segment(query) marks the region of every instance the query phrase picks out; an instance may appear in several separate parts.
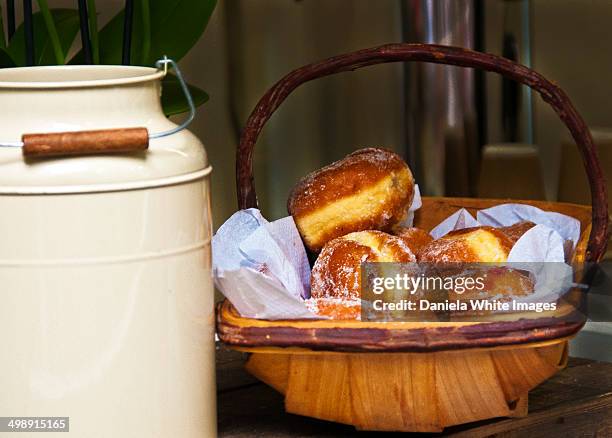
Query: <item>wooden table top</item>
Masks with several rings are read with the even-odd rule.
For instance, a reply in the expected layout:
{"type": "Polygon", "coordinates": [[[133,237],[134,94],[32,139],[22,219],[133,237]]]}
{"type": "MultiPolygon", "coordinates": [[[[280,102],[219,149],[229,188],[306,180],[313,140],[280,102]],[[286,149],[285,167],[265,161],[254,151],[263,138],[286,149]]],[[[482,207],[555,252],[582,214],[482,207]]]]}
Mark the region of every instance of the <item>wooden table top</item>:
{"type": "MultiPolygon", "coordinates": [[[[599,362],[571,357],[568,367],[529,393],[529,416],[522,418],[490,420],[446,429],[444,436],[487,437],[522,437],[527,436],[531,438],[557,436],[612,437],[612,363],[599,362]]],[[[259,382],[243,370],[246,354],[229,350],[221,345],[217,347],[218,418],[219,436],[224,438],[285,437],[338,437],[357,436],[362,437],[381,436],[377,433],[357,432],[353,427],[284,413],[282,396],[271,388],[259,382]]]]}

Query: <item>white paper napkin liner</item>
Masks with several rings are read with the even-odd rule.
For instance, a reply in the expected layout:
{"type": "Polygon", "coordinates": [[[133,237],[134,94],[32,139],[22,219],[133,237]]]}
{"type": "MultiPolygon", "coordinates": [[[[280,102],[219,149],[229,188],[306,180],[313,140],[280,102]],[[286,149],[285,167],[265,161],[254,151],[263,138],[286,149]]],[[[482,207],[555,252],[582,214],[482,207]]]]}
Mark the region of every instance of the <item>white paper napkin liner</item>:
{"type": "Polygon", "coordinates": [[[536,225],[521,236],[509,253],[507,261],[510,263],[519,262],[535,263],[542,262],[558,262],[562,263],[565,261],[564,246],[564,240],[557,231],[545,225],[536,225]]]}
{"type": "Polygon", "coordinates": [[[243,317],[272,320],[287,319],[321,319],[321,317],[314,314],[308,310],[302,298],[289,294],[283,286],[269,277],[249,268],[242,268],[232,271],[215,270],[215,283],[217,287],[229,300],[243,317]]]}
{"type": "Polygon", "coordinates": [[[435,240],[447,234],[452,231],[467,228],[479,226],[481,224],[464,208],[462,208],[455,212],[431,230],[430,234],[435,240]]]}
{"type": "Polygon", "coordinates": [[[478,211],[476,219],[480,224],[496,227],[500,227],[509,226],[521,221],[530,221],[539,225],[545,225],[559,233],[563,239],[572,241],[574,246],[578,243],[580,236],[580,221],[572,217],[555,212],[544,211],[536,207],[524,204],[509,203],[499,205],[478,211]]]}
{"type": "Polygon", "coordinates": [[[307,298],[311,295],[309,290],[310,276],[310,269],[305,249],[292,217],[286,217],[273,222],[264,224],[258,228],[239,245],[240,250],[245,258],[266,268],[264,272],[276,277],[285,288],[289,294],[299,297],[307,298]]]}
{"type": "Polygon", "coordinates": [[[213,263],[214,266],[227,271],[235,270],[243,266],[248,266],[255,267],[252,263],[245,259],[239,247],[242,242],[258,228],[262,225],[269,222],[263,217],[258,209],[246,209],[234,213],[217,231],[213,237],[211,242],[213,263]]]}
{"type": "Polygon", "coordinates": [[[286,255],[290,255],[295,258],[297,266],[296,270],[306,294],[302,294],[302,297],[306,298],[310,297],[310,275],[311,271],[306,251],[293,217],[289,216],[288,217],[280,219],[271,223],[266,226],[270,233],[286,255]]]}

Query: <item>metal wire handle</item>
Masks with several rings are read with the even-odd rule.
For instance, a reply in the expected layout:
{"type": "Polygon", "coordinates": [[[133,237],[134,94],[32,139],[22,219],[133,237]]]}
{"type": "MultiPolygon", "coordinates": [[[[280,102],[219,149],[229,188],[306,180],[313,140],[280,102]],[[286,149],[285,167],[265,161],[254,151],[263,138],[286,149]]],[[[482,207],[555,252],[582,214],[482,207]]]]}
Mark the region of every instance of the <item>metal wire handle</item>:
{"type": "MultiPolygon", "coordinates": [[[[164,71],[164,75],[168,74],[169,67],[173,69],[189,107],[189,115],[181,124],[171,129],[154,133],[149,133],[148,136],[149,140],[161,138],[173,135],[187,128],[191,124],[195,117],[196,110],[193,98],[185,81],[181,71],[176,62],[166,56],[155,63],[156,68],[164,71]]],[[[5,148],[21,148],[25,145],[23,141],[0,141],[0,147],[5,148]]]]}
{"type": "Polygon", "coordinates": [[[185,121],[175,128],[157,133],[153,133],[149,134],[149,139],[161,138],[175,134],[187,128],[191,124],[195,117],[196,111],[195,105],[187,84],[183,77],[182,72],[175,61],[164,56],[164,58],[155,62],[156,68],[161,69],[163,67],[165,76],[168,71],[168,65],[170,65],[174,71],[176,75],[189,107],[189,114],[185,121]]]}

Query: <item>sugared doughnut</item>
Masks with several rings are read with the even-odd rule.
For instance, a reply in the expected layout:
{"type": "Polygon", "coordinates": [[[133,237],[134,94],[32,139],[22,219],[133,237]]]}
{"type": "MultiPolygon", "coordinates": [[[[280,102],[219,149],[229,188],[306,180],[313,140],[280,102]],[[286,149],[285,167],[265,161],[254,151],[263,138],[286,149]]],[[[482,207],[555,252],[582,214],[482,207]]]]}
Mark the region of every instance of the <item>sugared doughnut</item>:
{"type": "Polygon", "coordinates": [[[468,310],[459,310],[450,312],[451,320],[458,319],[473,318],[476,316],[491,316],[511,311],[510,309],[506,310],[496,307],[473,307],[469,302],[480,301],[487,301],[491,303],[508,303],[515,297],[519,297],[529,295],[534,292],[535,282],[533,278],[526,272],[504,266],[495,267],[491,266],[481,266],[479,270],[478,268],[471,274],[464,274],[466,277],[470,275],[475,278],[480,277],[484,285],[483,290],[476,290],[474,289],[460,293],[456,291],[449,291],[448,296],[448,300],[453,301],[464,301],[468,303],[468,310]]]}
{"type": "Polygon", "coordinates": [[[361,319],[361,300],[346,300],[335,298],[311,298],[305,301],[307,308],[312,312],[318,315],[340,320],[357,320],[361,319]]]}
{"type": "Polygon", "coordinates": [[[397,227],[393,229],[393,234],[402,239],[408,246],[414,254],[418,254],[421,249],[433,241],[433,237],[429,233],[422,229],[414,227],[397,227]]]}
{"type": "Polygon", "coordinates": [[[488,292],[491,297],[503,296],[506,297],[531,295],[534,291],[535,285],[535,281],[528,272],[504,266],[505,267],[489,267],[484,276],[484,289],[488,292]]]}
{"type": "Polygon", "coordinates": [[[311,273],[311,294],[313,298],[338,298],[348,300],[360,300],[361,284],[361,277],[360,272],[361,264],[365,262],[389,262],[408,263],[416,261],[416,257],[401,238],[379,231],[362,231],[348,234],[330,241],[324,246],[315,263],[311,273]]]}
{"type": "Polygon", "coordinates": [[[383,149],[367,148],[359,150],[336,162],[306,176],[293,188],[288,201],[288,211],[293,217],[306,246],[316,253],[329,241],[352,232],[367,230],[389,231],[405,218],[414,194],[414,179],[409,168],[399,155],[383,149]]]}
{"type": "Polygon", "coordinates": [[[505,266],[476,266],[472,265],[467,271],[460,275],[465,278],[470,277],[475,279],[480,278],[483,285],[482,289],[475,288],[463,291],[449,291],[449,295],[448,299],[453,300],[457,299],[461,300],[480,299],[493,299],[501,301],[509,300],[512,296],[523,296],[528,295],[534,292],[535,282],[528,272],[523,271],[505,266]]]}
{"type": "Polygon", "coordinates": [[[535,223],[528,221],[521,221],[509,226],[498,228],[505,234],[509,237],[513,245],[518,241],[523,234],[536,225],[535,223]]]}
{"type": "Polygon", "coordinates": [[[513,243],[509,237],[499,229],[487,226],[480,226],[453,231],[425,246],[418,255],[419,262],[432,263],[447,263],[464,262],[468,263],[481,262],[489,262],[498,263],[506,261],[513,243]]]}

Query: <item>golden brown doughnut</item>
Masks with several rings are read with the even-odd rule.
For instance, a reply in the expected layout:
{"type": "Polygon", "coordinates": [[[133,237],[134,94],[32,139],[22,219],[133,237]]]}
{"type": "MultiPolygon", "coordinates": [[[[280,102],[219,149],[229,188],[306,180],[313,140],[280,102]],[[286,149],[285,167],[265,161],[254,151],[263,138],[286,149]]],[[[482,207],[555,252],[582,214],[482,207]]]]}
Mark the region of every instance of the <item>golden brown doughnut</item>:
{"type": "Polygon", "coordinates": [[[414,254],[418,254],[421,249],[433,241],[433,237],[427,232],[419,228],[413,227],[397,227],[393,229],[393,234],[403,239],[408,246],[414,254]]]}
{"type": "Polygon", "coordinates": [[[449,299],[453,300],[457,299],[461,300],[480,299],[495,299],[499,301],[506,301],[515,296],[524,296],[533,293],[535,286],[535,282],[528,273],[520,270],[505,266],[483,266],[479,268],[471,266],[469,273],[463,273],[464,277],[480,278],[484,286],[481,290],[475,289],[467,290],[461,293],[454,291],[449,291],[449,299]]]}
{"type": "Polygon", "coordinates": [[[513,296],[523,296],[533,294],[535,287],[535,281],[528,273],[517,269],[506,267],[490,267],[486,272],[484,279],[485,289],[491,297],[500,296],[512,297],[513,296]]]}
{"type": "Polygon", "coordinates": [[[502,310],[497,308],[483,307],[484,308],[473,307],[469,302],[480,301],[486,301],[492,303],[508,303],[512,301],[513,297],[518,297],[528,295],[533,293],[535,288],[535,282],[528,273],[515,269],[503,266],[497,267],[489,267],[478,269],[472,274],[468,274],[475,278],[480,277],[483,281],[485,287],[481,290],[474,290],[466,291],[460,294],[455,291],[449,291],[448,295],[448,299],[452,301],[456,300],[463,301],[468,303],[468,310],[450,311],[451,320],[456,318],[459,320],[476,316],[490,316],[504,313],[511,310],[502,310]]]}
{"type": "Polygon", "coordinates": [[[498,229],[505,233],[509,237],[513,245],[518,241],[523,234],[535,226],[536,224],[532,222],[528,221],[520,221],[510,226],[502,227],[498,229]]]}
{"type": "Polygon", "coordinates": [[[420,262],[431,263],[447,263],[464,262],[468,263],[481,262],[492,262],[497,263],[506,261],[513,243],[509,237],[503,232],[496,228],[485,226],[480,226],[453,231],[442,237],[432,242],[423,248],[418,255],[420,262]]]}
{"type": "Polygon", "coordinates": [[[336,162],[306,176],[293,189],[288,200],[288,211],[293,217],[306,246],[316,253],[329,241],[352,232],[367,230],[389,231],[405,218],[414,195],[414,179],[409,168],[399,155],[387,150],[375,148],[368,148],[359,150],[336,162]]]}
{"type": "Polygon", "coordinates": [[[408,263],[416,261],[416,257],[402,239],[380,231],[362,231],[353,233],[334,239],[326,244],[317,259],[311,273],[311,294],[313,298],[338,298],[348,300],[355,300],[360,298],[361,286],[361,277],[360,272],[361,264],[365,262],[389,262],[408,263]]]}

